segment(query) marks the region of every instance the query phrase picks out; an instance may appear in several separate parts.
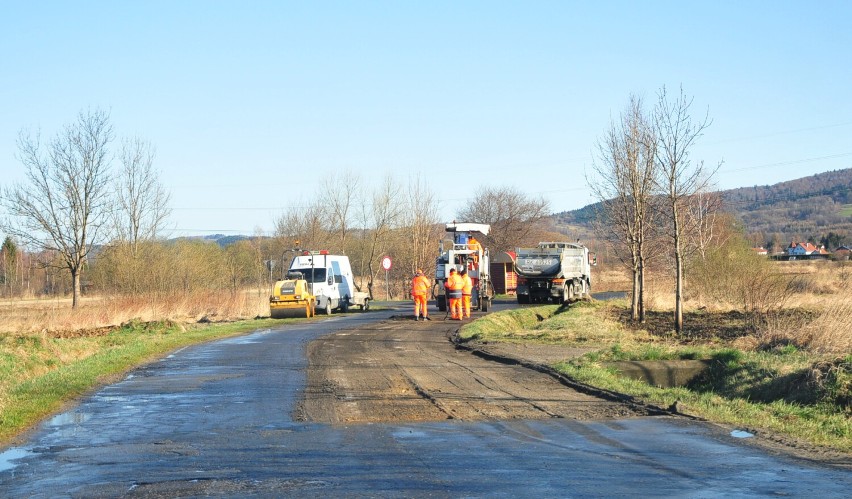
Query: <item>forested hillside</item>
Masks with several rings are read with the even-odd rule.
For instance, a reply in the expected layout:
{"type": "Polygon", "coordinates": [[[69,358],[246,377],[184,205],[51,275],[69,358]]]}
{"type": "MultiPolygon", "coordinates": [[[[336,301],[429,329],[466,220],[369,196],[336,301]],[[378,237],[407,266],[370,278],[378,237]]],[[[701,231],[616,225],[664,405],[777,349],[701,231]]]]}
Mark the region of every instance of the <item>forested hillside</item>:
{"type": "MultiPolygon", "coordinates": [[[[830,233],[840,235],[846,244],[852,242],[852,168],[828,172],[768,186],[756,186],[720,191],[724,210],[733,214],[743,223],[746,232],[755,244],[765,244],[772,242],[776,245],[784,245],[793,240],[812,240],[818,243],[830,233]]],[[[598,204],[592,204],[581,209],[553,215],[554,224],[562,231],[578,237],[589,237],[598,204]]]]}
{"type": "Polygon", "coordinates": [[[758,186],[722,191],[726,210],[735,214],[744,223],[747,233],[766,236],[761,240],[770,241],[776,233],[784,241],[795,239],[801,240],[813,238],[816,242],[830,232],[846,235],[847,239],[852,235],[852,168],[819,174],[769,186],[758,186]]]}

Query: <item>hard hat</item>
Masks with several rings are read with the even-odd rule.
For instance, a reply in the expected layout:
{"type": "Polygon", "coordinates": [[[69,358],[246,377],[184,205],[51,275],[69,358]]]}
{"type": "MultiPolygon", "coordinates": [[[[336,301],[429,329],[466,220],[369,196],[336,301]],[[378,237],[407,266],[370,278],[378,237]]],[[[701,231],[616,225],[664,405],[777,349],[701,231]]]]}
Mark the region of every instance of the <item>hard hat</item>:
{"type": "Polygon", "coordinates": [[[418,269],[415,273],[415,275],[419,276],[423,275],[423,271],[418,269]]]}

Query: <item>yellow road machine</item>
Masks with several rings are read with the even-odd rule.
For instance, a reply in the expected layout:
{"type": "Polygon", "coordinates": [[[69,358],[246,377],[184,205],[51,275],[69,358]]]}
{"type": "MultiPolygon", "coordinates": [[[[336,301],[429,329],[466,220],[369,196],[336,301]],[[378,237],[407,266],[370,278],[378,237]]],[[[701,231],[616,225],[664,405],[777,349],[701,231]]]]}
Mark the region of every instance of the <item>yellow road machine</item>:
{"type": "Polygon", "coordinates": [[[275,318],[309,318],[315,316],[316,302],[316,297],[311,294],[306,280],[301,272],[288,272],[284,280],[277,281],[274,285],[272,294],[270,298],[270,317],[275,318]]]}

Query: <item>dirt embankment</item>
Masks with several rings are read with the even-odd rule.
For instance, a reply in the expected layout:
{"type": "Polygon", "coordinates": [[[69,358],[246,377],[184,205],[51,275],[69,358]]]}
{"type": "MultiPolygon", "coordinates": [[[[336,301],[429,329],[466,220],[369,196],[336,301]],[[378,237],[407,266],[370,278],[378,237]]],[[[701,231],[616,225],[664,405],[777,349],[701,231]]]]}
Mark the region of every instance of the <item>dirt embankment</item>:
{"type": "Polygon", "coordinates": [[[456,348],[450,340],[460,323],[437,319],[430,322],[416,322],[407,318],[368,324],[356,329],[341,331],[311,342],[308,347],[309,364],[305,396],[296,415],[298,419],[330,423],[403,422],[455,419],[462,420],[561,418],[584,420],[636,417],[659,412],[628,402],[594,396],[568,386],[551,375],[517,364],[495,362],[456,348]]]}

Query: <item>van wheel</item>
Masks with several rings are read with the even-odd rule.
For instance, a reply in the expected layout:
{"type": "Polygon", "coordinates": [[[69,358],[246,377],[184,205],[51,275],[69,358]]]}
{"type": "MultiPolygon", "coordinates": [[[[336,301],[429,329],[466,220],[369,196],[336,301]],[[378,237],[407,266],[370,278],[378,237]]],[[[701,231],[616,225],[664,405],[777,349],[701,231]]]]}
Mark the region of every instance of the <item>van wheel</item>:
{"type": "Polygon", "coordinates": [[[345,297],[344,297],[342,303],[341,301],[340,308],[342,313],[346,313],[348,312],[349,304],[349,297],[347,296],[345,297]]]}
{"type": "Polygon", "coordinates": [[[325,314],[330,316],[332,313],[332,308],[330,299],[326,301],[325,310],[325,314]]]}

